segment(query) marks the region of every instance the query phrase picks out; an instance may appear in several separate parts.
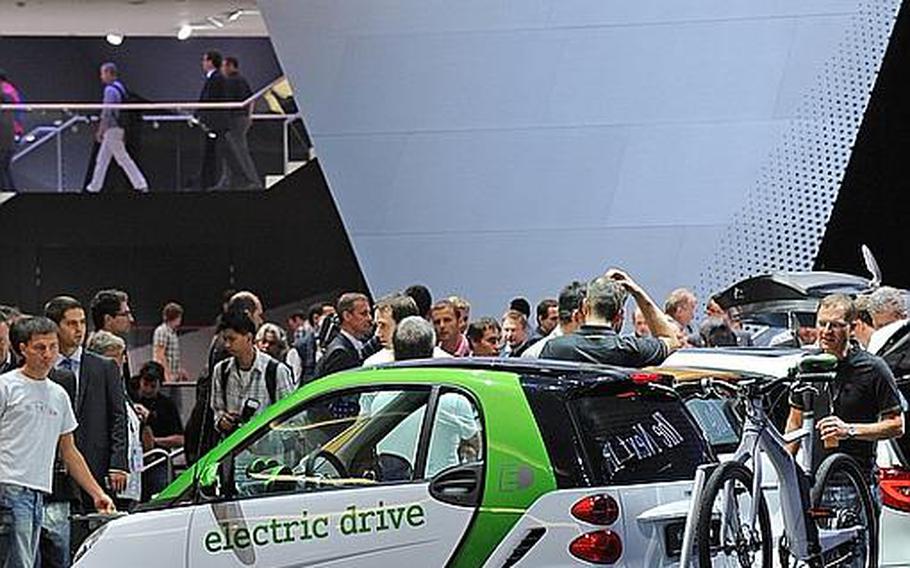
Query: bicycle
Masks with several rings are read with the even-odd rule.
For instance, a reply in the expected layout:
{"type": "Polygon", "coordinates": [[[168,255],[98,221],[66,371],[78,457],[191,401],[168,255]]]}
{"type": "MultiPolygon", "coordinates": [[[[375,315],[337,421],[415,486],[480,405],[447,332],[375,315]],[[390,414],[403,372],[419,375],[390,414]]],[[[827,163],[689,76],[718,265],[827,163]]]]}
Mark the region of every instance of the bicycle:
{"type": "Polygon", "coordinates": [[[810,484],[815,422],[813,408],[816,384],[833,382],[837,359],[829,355],[806,356],[786,377],[774,379],[754,378],[733,383],[705,378],[703,385],[706,392],[726,390],[743,403],[744,415],[742,437],[732,459],[724,463],[701,466],[696,476],[683,542],[680,566],[685,568],[694,553],[700,568],[711,566],[772,567],[773,557],[770,517],[762,486],[762,452],[777,472],[779,483],[779,498],[784,531],[778,545],[779,563],[781,567],[800,566],[812,568],[877,566],[877,536],[869,482],[853,458],[841,453],[830,454],[819,466],[814,484],[810,484]],[[803,427],[787,434],[781,434],[769,419],[764,406],[765,394],[785,381],[804,397],[803,427]],[[787,449],[787,445],[806,438],[806,446],[800,463],[787,449]]]}

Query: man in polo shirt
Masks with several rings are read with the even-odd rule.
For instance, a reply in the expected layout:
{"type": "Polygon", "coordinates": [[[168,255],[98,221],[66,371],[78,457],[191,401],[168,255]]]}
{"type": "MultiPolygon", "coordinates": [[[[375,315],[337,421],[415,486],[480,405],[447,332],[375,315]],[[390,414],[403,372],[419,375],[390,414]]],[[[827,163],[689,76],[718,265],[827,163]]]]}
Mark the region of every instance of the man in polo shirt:
{"type": "Polygon", "coordinates": [[[25,362],[21,368],[0,376],[0,446],[0,523],[0,566],[33,567],[37,559],[37,543],[43,515],[43,500],[51,491],[55,453],[59,450],[59,455],[70,475],[90,496],[96,509],[101,512],[113,512],[114,504],[95,480],[80,452],[75,445],[73,434],[78,425],[67,394],[63,387],[48,379],[58,354],[57,326],[49,318],[33,317],[16,321],[12,330],[14,346],[25,362]]]}
{"type": "MultiPolygon", "coordinates": [[[[820,348],[838,358],[837,379],[817,398],[819,406],[833,408],[833,414],[821,413],[816,426],[822,441],[855,458],[875,490],[876,442],[902,436],[904,431],[902,405],[893,374],[883,360],[862,349],[850,341],[850,327],[856,316],[854,302],[846,295],[836,294],[823,298],[819,305],[816,318],[820,348]]],[[[798,429],[802,426],[803,400],[791,394],[787,432],[798,429]]],[[[816,454],[812,456],[813,462],[818,465],[826,452],[821,444],[815,444],[816,454]]],[[[789,448],[795,454],[799,446],[798,441],[789,448]]]]}
{"type": "Polygon", "coordinates": [[[589,283],[582,305],[582,312],[585,323],[575,333],[552,339],[545,345],[540,354],[541,358],[556,359],[631,367],[640,367],[659,364],[680,345],[675,328],[668,318],[641,287],[625,273],[619,270],[612,269],[603,276],[597,278],[589,283]],[[628,295],[631,295],[642,312],[654,337],[641,338],[619,335],[624,319],[624,305],[628,295]]]}

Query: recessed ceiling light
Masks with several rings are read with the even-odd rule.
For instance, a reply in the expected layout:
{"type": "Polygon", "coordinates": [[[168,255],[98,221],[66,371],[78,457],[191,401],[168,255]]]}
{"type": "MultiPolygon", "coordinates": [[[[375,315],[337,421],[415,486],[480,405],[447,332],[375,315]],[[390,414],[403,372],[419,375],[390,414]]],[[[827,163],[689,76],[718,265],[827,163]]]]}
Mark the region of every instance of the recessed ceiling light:
{"type": "Polygon", "coordinates": [[[124,35],[120,33],[108,33],[105,38],[108,43],[113,46],[119,46],[123,43],[124,39],[124,35]]]}
{"type": "Polygon", "coordinates": [[[243,10],[239,9],[238,9],[229,13],[227,16],[228,21],[233,22],[239,19],[243,14],[243,10]]]}
{"type": "Polygon", "coordinates": [[[193,27],[189,24],[182,24],[178,30],[177,35],[177,39],[182,41],[188,39],[192,35],[193,31],[193,27]]]}
{"type": "Polygon", "coordinates": [[[222,28],[224,27],[224,23],[216,17],[210,16],[205,19],[208,22],[217,28],[222,28]]]}

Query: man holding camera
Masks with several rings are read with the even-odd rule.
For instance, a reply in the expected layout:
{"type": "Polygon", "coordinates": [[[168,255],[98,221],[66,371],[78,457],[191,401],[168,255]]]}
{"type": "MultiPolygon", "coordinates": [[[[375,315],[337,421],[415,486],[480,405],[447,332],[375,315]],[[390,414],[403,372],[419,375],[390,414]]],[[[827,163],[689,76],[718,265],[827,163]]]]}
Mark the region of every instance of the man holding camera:
{"type": "Polygon", "coordinates": [[[247,312],[242,310],[229,310],[223,317],[219,328],[226,350],[230,356],[215,365],[212,375],[212,388],[211,407],[214,413],[215,429],[223,435],[229,434],[244,422],[263,411],[266,407],[293,391],[294,385],[291,369],[255,347],[256,324],[247,312]]]}

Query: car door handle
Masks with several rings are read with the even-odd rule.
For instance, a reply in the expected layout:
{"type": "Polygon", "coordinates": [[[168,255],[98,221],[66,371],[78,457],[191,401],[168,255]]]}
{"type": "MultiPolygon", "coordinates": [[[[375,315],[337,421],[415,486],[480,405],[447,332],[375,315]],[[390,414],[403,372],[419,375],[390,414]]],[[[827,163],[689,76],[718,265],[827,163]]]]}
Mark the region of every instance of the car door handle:
{"type": "Polygon", "coordinates": [[[454,467],[443,471],[431,480],[429,487],[430,495],[439,501],[458,506],[475,507],[479,505],[481,495],[483,472],[483,463],[472,463],[454,467]]]}

